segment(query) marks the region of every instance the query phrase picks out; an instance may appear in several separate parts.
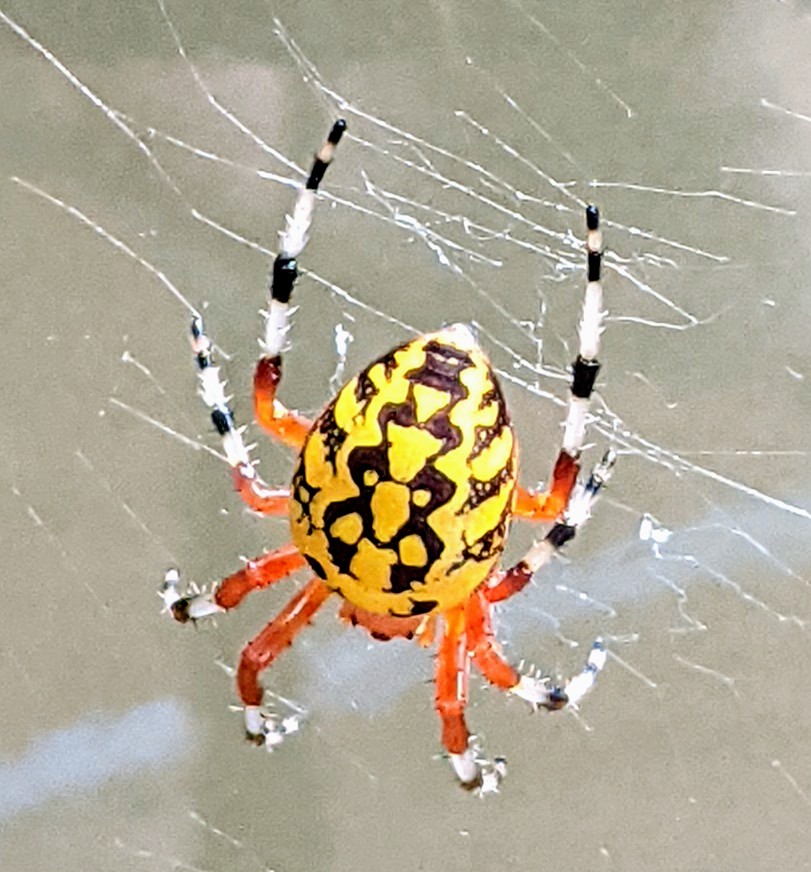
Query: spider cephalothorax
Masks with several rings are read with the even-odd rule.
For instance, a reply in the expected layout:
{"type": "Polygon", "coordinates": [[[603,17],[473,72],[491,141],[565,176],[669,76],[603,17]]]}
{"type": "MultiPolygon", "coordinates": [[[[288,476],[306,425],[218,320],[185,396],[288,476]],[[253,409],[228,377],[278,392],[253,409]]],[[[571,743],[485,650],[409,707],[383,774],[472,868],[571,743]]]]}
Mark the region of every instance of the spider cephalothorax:
{"type": "Polygon", "coordinates": [[[244,650],[236,674],[248,738],[270,747],[282,740],[286,726],[262,708],[263,692],[258,677],[333,592],[343,598],[340,617],[365,628],[376,638],[413,637],[427,647],[437,635],[436,707],[442,721],[442,739],[458,778],[465,786],[495,787],[503,773],[503,763],[487,765],[471,744],[464,717],[470,662],[493,684],[552,711],[578,702],[591,687],[607,656],[600,642],[594,643],[582,671],[560,688],[516,671],[503,656],[491,630],[490,606],[516,594],[585,521],[615,461],[610,451],[585,482],[577,482],[589,400],[599,367],[597,356],[602,325],[601,242],[597,209],[587,207],[588,281],[563,442],[547,493],[526,490],[518,486],[515,437],[497,377],[470,330],[460,323],[410,340],[377,360],[348,382],[313,422],[287,410],[276,398],[291,295],[297,276],[296,258],[305,246],[318,188],[346,125],[338,121],[318,154],[288,222],[273,269],[263,349],[253,381],[256,420],[273,436],[299,451],[290,489],[270,489],[260,480],[232,416],[200,317],[193,319],[192,336],[203,396],[219,434],[239,492],[249,507],[262,514],[289,515],[293,542],[265,554],[220,583],[212,593],[179,593],[177,571],[167,573],[161,596],[179,621],[196,620],[234,607],[252,590],[271,584],[308,565],[315,575],[244,650]],[[548,534],[511,568],[498,568],[511,518],[553,522],[548,534]]]}

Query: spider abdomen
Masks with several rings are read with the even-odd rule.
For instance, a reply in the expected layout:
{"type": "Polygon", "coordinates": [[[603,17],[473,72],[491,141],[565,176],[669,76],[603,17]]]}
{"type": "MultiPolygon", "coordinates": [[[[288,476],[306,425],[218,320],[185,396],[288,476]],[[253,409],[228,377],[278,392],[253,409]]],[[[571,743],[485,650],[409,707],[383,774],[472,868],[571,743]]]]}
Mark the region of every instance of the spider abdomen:
{"type": "Polygon", "coordinates": [[[502,394],[490,364],[467,328],[458,324],[439,332],[416,338],[379,359],[346,384],[318,418],[301,451],[291,488],[290,515],[294,542],[320,578],[354,605],[373,613],[403,616],[422,614],[459,604],[492,572],[503,550],[515,483],[515,442],[502,394]]]}

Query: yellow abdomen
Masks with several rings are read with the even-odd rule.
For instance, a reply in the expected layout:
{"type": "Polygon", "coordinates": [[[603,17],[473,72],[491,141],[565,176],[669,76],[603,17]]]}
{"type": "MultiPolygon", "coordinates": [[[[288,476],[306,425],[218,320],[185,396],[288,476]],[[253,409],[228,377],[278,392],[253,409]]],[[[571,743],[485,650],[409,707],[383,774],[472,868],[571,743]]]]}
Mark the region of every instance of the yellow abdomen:
{"type": "Polygon", "coordinates": [[[302,449],[291,487],[290,516],[294,542],[323,581],[353,604],[373,613],[406,616],[442,610],[463,601],[493,570],[501,555],[510,515],[516,465],[514,439],[501,391],[489,363],[467,328],[457,325],[445,330],[415,339],[379,359],[349,382],[319,416],[302,449]]]}

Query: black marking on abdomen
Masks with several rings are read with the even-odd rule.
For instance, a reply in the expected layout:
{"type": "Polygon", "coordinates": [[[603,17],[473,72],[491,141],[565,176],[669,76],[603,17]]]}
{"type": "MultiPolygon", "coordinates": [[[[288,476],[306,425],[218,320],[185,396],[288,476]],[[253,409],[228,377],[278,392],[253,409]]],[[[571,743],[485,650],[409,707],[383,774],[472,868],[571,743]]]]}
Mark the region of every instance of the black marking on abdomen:
{"type": "Polygon", "coordinates": [[[510,428],[510,421],[504,397],[495,375],[491,373],[493,387],[483,397],[479,408],[483,409],[488,405],[496,403],[498,409],[494,423],[489,426],[475,427],[475,440],[470,455],[471,460],[484,451],[506,428],[510,428]]]}
{"type": "Polygon", "coordinates": [[[461,371],[475,366],[470,354],[445,344],[433,340],[425,344],[426,359],[423,365],[409,372],[407,378],[413,383],[417,383],[449,393],[455,403],[468,395],[468,390],[462,383],[459,377],[461,371]]]}
{"type": "Polygon", "coordinates": [[[474,509],[488,499],[498,494],[504,485],[508,483],[513,477],[512,462],[491,479],[487,481],[480,481],[473,478],[469,483],[469,493],[465,502],[459,510],[458,514],[464,514],[474,509]]]}
{"type": "Polygon", "coordinates": [[[301,507],[302,513],[302,520],[307,522],[308,532],[311,536],[315,529],[311,516],[311,504],[314,498],[320,493],[320,489],[309,484],[306,479],[303,456],[300,456],[297,466],[292,479],[291,488],[291,494],[301,507]]]}
{"type": "Polygon", "coordinates": [[[438,605],[438,601],[434,600],[416,600],[410,597],[410,602],[412,603],[411,614],[413,615],[426,614],[434,611],[438,605]]]}
{"type": "Polygon", "coordinates": [[[316,423],[315,427],[324,437],[324,460],[331,465],[334,472],[336,468],[336,458],[347,437],[347,433],[336,423],[334,403],[331,403],[322,413],[316,423]]]}
{"type": "Polygon", "coordinates": [[[430,495],[429,502],[419,512],[426,517],[436,509],[450,502],[456,491],[456,486],[453,481],[433,466],[426,466],[407,484],[412,492],[420,490],[427,491],[430,495]]]}
{"type": "Polygon", "coordinates": [[[311,567],[317,576],[323,580],[327,580],[327,575],[325,570],[321,563],[313,557],[309,555],[305,555],[305,557],[311,567]]]}
{"type": "Polygon", "coordinates": [[[409,611],[403,612],[399,612],[389,608],[389,614],[393,617],[409,617],[422,614],[427,614],[435,611],[438,606],[438,601],[434,600],[417,600],[409,598],[412,605],[409,611]]]}
{"type": "Polygon", "coordinates": [[[358,447],[350,453],[348,468],[359,491],[359,495],[327,506],[324,515],[324,530],[331,560],[338,572],[354,577],[350,570],[351,562],[357,552],[357,545],[346,543],[330,534],[331,525],[340,518],[352,514],[358,514],[362,523],[361,537],[380,549],[387,549],[399,554],[399,544],[406,537],[416,535],[421,540],[426,552],[425,566],[409,566],[397,562],[391,567],[389,592],[395,594],[412,590],[414,585],[423,583],[432,566],[442,555],[444,544],[428,523],[428,517],[435,509],[449,501],[455,492],[455,486],[448,478],[431,466],[427,466],[406,486],[412,491],[425,489],[431,496],[426,506],[418,506],[411,502],[408,518],[392,538],[385,543],[378,541],[374,531],[374,516],[371,509],[371,501],[376,484],[368,485],[364,482],[364,472],[371,469],[378,473],[378,482],[389,482],[388,457],[385,447],[358,447]]]}
{"type": "Polygon", "coordinates": [[[357,376],[357,380],[354,391],[355,397],[358,402],[366,402],[378,393],[378,389],[370,378],[368,368],[357,376]]]}

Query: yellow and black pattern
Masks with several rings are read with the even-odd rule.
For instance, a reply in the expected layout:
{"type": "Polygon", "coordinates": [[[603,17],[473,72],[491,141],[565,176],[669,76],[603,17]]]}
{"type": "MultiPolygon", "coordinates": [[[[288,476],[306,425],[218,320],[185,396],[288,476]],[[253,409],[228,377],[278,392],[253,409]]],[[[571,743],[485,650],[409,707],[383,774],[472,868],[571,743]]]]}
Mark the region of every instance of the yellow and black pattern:
{"type": "Polygon", "coordinates": [[[291,487],[291,525],[295,543],[319,577],[353,604],[373,613],[409,616],[444,609],[463,601],[494,569],[504,546],[515,483],[515,444],[502,393],[487,359],[465,326],[459,325],[413,340],[374,362],[346,385],[318,418],[302,449],[291,487]]]}

